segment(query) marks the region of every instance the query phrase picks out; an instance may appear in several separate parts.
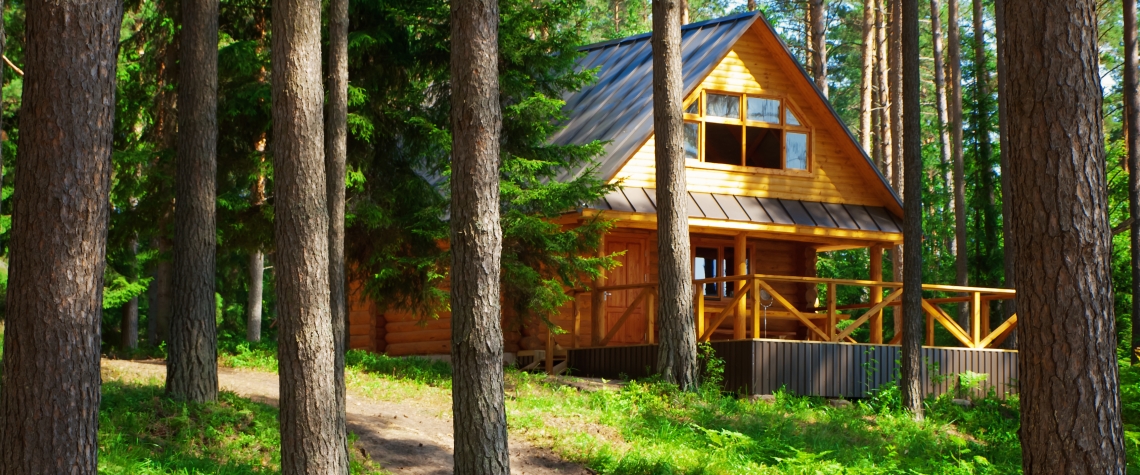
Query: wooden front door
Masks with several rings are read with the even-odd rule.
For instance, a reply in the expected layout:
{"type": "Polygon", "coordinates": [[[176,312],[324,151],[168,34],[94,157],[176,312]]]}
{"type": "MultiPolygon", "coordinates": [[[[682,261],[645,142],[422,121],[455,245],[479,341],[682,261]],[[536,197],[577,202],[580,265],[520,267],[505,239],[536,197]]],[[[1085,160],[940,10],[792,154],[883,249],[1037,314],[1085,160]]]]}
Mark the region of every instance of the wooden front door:
{"type": "MultiPolygon", "coordinates": [[[[650,281],[648,274],[647,242],[642,238],[611,236],[606,236],[605,247],[606,254],[612,254],[624,251],[624,255],[616,256],[621,265],[610,271],[607,275],[606,286],[613,286],[645,283],[650,281]]],[[[611,339],[610,344],[637,344],[645,342],[645,334],[647,326],[644,300],[626,320],[616,335],[611,339]]],[[[624,313],[635,300],[643,289],[611,291],[606,299],[606,325],[607,333],[612,330],[624,313]]]]}

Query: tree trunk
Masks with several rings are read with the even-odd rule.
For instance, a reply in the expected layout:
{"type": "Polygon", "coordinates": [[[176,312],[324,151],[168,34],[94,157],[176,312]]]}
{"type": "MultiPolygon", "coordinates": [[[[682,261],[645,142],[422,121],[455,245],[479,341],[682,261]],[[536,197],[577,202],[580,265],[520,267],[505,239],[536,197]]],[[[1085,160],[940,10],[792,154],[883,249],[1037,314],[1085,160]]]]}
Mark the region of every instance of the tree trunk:
{"type": "Polygon", "coordinates": [[[864,0],[863,4],[862,57],[862,69],[860,90],[861,94],[860,111],[860,141],[865,152],[873,155],[873,118],[874,108],[873,95],[875,49],[876,45],[875,13],[873,0],[864,0]]]}
{"type": "Polygon", "coordinates": [[[182,0],[181,49],[179,91],[180,105],[176,180],[173,304],[168,347],[166,391],[171,398],[199,402],[216,401],[218,392],[216,322],[217,306],[215,294],[216,214],[217,70],[218,0],[182,0]]]}
{"type": "Polygon", "coordinates": [[[746,7],[748,11],[755,11],[757,8],[756,0],[747,0],[746,7]]]}
{"type": "Polygon", "coordinates": [[[826,0],[809,0],[809,11],[810,41],[812,53],[811,67],[815,84],[826,98],[828,95],[826,37],[826,13],[827,5],[826,0]]]}
{"type": "Polygon", "coordinates": [[[690,17],[689,4],[688,0],[680,0],[681,4],[681,16],[680,23],[682,26],[690,22],[690,17]]]}
{"type": "MultiPolygon", "coordinates": [[[[975,86],[975,116],[977,122],[973,130],[977,146],[975,160],[979,171],[982,200],[978,210],[981,214],[981,239],[975,239],[981,250],[976,257],[977,261],[989,267],[994,260],[994,253],[998,245],[997,238],[997,220],[995,180],[993,175],[992,146],[990,139],[990,78],[985,43],[985,17],[984,0],[973,0],[973,9],[975,86]]],[[[978,282],[984,285],[993,285],[993,282],[978,282]]],[[[980,275],[992,275],[988,271],[980,275]]]]}
{"type": "MultiPolygon", "coordinates": [[[[939,138],[940,162],[944,172],[944,181],[947,190],[952,188],[951,144],[948,127],[949,121],[947,101],[945,90],[945,68],[943,54],[943,43],[940,14],[941,7],[939,0],[930,0],[930,13],[934,67],[934,75],[935,103],[937,119],[937,131],[939,138]]],[[[952,255],[957,255],[956,240],[950,238],[948,247],[952,255]]],[[[952,214],[957,205],[951,192],[948,202],[948,207],[952,214]]]]}
{"type": "Polygon", "coordinates": [[[922,216],[923,168],[921,150],[920,56],[919,47],[918,4],[914,1],[901,2],[900,37],[903,48],[903,81],[905,114],[903,159],[905,163],[905,222],[904,245],[905,254],[903,308],[905,317],[901,351],[901,370],[900,387],[903,405],[918,421],[923,418],[923,396],[921,386],[923,329],[925,321],[922,305],[922,216]]]}
{"type": "Polygon", "coordinates": [[[338,439],[336,378],[333,371],[336,355],[330,304],[327,189],[324,155],[323,107],[324,99],[321,74],[321,3],[309,0],[274,0],[271,8],[272,101],[275,193],[274,226],[276,249],[274,260],[277,287],[279,344],[281,460],[282,474],[342,474],[348,471],[344,440],[338,439]]]}
{"type": "Polygon", "coordinates": [[[1125,453],[1122,429],[1111,274],[1111,237],[1107,214],[1105,159],[1101,119],[1102,90],[1100,85],[1096,1],[1072,0],[1063,9],[1040,1],[1019,0],[1006,4],[1009,127],[1011,226],[1019,231],[1010,236],[1014,253],[1020,317],[1019,390],[1022,404],[1020,438],[1025,473],[1124,474],[1125,453]]]}
{"type": "MultiPolygon", "coordinates": [[[[139,315],[138,296],[133,298],[124,306],[120,329],[121,337],[120,347],[124,350],[135,350],[138,346],[138,319],[139,315]]],[[[128,244],[131,254],[132,261],[137,256],[138,248],[137,238],[132,238],[128,244]]],[[[133,280],[137,280],[138,276],[134,271],[135,265],[132,262],[132,275],[129,277],[133,280]]]]}
{"type": "MultiPolygon", "coordinates": [[[[891,182],[896,191],[901,195],[905,194],[904,171],[903,165],[905,160],[903,144],[905,139],[905,131],[903,127],[903,89],[902,14],[902,0],[888,0],[891,7],[889,27],[889,84],[891,96],[890,115],[890,125],[892,132],[892,165],[891,182]]],[[[903,278],[905,256],[903,246],[894,246],[889,252],[894,279],[898,281],[903,278]]],[[[894,321],[896,330],[903,327],[906,312],[905,307],[895,308],[894,321]]]]}
{"type": "Polygon", "coordinates": [[[56,473],[97,474],[97,434],[100,399],[100,325],[110,200],[117,51],[123,6],[118,1],[50,2],[36,0],[26,3],[26,29],[25,72],[20,127],[10,248],[11,253],[0,405],[0,473],[41,474],[56,473]]]}
{"type": "MultiPolygon", "coordinates": [[[[158,256],[153,273],[154,279],[149,289],[148,332],[149,345],[158,348],[163,342],[168,342],[170,317],[172,310],[171,288],[172,278],[172,263],[165,257],[169,254],[171,247],[170,241],[164,237],[159,236],[152,239],[152,244],[158,252],[158,256]]],[[[160,224],[159,229],[163,229],[160,224]]]]}
{"type": "MultiPolygon", "coordinates": [[[[877,114],[879,118],[880,153],[881,159],[881,171],[890,183],[894,186],[892,178],[893,168],[893,140],[890,119],[891,99],[889,62],[886,8],[881,0],[875,0],[876,6],[877,52],[876,61],[877,79],[880,101],[877,105],[877,114]]],[[[889,252],[893,254],[893,247],[889,252]]]]}
{"type": "Polygon", "coordinates": [[[346,418],[345,356],[348,345],[348,325],[347,321],[344,240],[346,163],[348,63],[347,55],[348,17],[348,0],[330,0],[328,6],[329,43],[328,56],[328,114],[326,118],[325,153],[326,187],[329,222],[328,234],[330,302],[335,353],[334,367],[337,413],[337,439],[343,441],[344,459],[348,457],[346,418]]]}
{"type": "MultiPolygon", "coordinates": [[[[490,0],[454,0],[451,11],[452,54],[451,59],[452,96],[451,123],[453,136],[451,233],[452,265],[451,275],[453,392],[453,407],[455,440],[454,465],[456,474],[510,474],[504,394],[500,286],[502,232],[499,223],[499,174],[501,118],[498,77],[498,3],[490,0]]],[[[674,28],[679,29],[679,16],[671,19],[674,28]]]]}
{"type": "Polygon", "coordinates": [[[247,340],[251,342],[259,342],[261,338],[263,294],[264,272],[264,255],[260,250],[256,250],[250,253],[249,276],[250,282],[247,309],[247,340]]]}
{"type": "MultiPolygon", "coordinates": [[[[1130,241],[1131,249],[1132,296],[1140,296],[1140,93],[1137,75],[1140,62],[1137,51],[1137,26],[1136,21],[1137,7],[1136,0],[1123,0],[1123,31],[1125,51],[1124,80],[1124,111],[1127,116],[1125,122],[1127,126],[1126,134],[1128,168],[1129,174],[1129,215],[1132,220],[1130,241]]],[[[1130,345],[1131,362],[1135,365],[1138,361],[1137,349],[1140,345],[1140,298],[1133,297],[1132,302],[1132,340],[1130,345]]]]}
{"type": "MultiPolygon", "coordinates": [[[[1006,64],[1007,49],[1005,31],[1005,4],[1007,0],[995,0],[995,30],[997,43],[998,93],[998,114],[1001,178],[1001,186],[1003,194],[1009,193],[1010,187],[1008,129],[1008,101],[1007,94],[1008,68],[1006,64]]],[[[1011,201],[1006,194],[1002,201],[1003,226],[1003,241],[1004,287],[1015,288],[1015,262],[1009,242],[1012,231],[1010,223],[1011,209],[1011,201]]],[[[1002,301],[1002,312],[1005,319],[1016,313],[1016,299],[1002,301]]],[[[1003,347],[1010,349],[1017,349],[1017,332],[1016,327],[1003,343],[1003,347]]]]}
{"type": "Polygon", "coordinates": [[[681,51],[680,30],[672,19],[678,15],[676,4],[667,0],[653,0],[653,30],[652,34],[655,155],[658,212],[657,216],[659,275],[658,304],[660,328],[660,340],[657,369],[665,381],[675,384],[683,390],[695,389],[697,382],[696,340],[693,306],[693,291],[687,207],[686,177],[683,150],[681,51]]]}
{"type": "MultiPolygon", "coordinates": [[[[955,258],[955,270],[956,284],[962,286],[968,285],[968,251],[963,148],[963,119],[961,85],[962,81],[961,70],[961,47],[958,6],[958,0],[947,0],[948,10],[948,67],[949,71],[948,86],[949,112],[953,174],[953,187],[954,201],[960,205],[954,209],[956,253],[955,258]]],[[[959,305],[959,316],[968,314],[965,305],[959,305]]]]}

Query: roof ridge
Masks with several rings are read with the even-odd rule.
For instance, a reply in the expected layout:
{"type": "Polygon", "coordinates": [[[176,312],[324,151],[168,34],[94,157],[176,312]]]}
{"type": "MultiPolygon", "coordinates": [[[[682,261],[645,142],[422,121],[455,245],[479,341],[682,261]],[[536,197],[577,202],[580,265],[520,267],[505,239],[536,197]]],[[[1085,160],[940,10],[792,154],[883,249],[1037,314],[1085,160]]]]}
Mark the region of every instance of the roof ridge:
{"type": "MultiPolygon", "coordinates": [[[[699,28],[710,25],[729,22],[756,15],[760,15],[760,11],[747,11],[745,12],[683,25],[681,29],[682,33],[687,30],[699,28]]],[[[649,32],[627,37],[615,39],[584,45],[577,48],[578,52],[585,52],[623,43],[640,41],[651,37],[652,32],[649,32]]]]}

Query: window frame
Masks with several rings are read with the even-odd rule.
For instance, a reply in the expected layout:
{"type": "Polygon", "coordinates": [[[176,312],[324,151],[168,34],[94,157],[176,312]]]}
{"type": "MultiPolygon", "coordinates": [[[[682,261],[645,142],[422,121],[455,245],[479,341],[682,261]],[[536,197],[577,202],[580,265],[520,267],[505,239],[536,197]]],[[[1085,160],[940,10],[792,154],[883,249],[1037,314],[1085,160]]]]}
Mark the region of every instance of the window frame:
{"type": "Polygon", "coordinates": [[[693,94],[689,101],[682,103],[682,113],[683,123],[698,123],[697,144],[697,159],[686,158],[686,167],[760,174],[801,176],[814,176],[815,171],[814,148],[814,128],[809,124],[801,110],[785,95],[772,94],[748,91],[732,91],[713,89],[702,89],[693,94]],[[741,127],[742,152],[739,165],[705,162],[706,123],[737,125],[741,127]],[[766,168],[745,165],[747,149],[747,127],[760,127],[781,130],[780,153],[780,168],[766,168]],[[778,115],[780,123],[747,120],[747,99],[750,97],[774,100],[780,103],[778,115]],[[737,96],[739,103],[740,119],[735,119],[705,115],[709,94],[737,96]],[[807,134],[806,169],[787,169],[787,134],[790,132],[807,134]],[[786,114],[789,110],[801,124],[799,126],[787,124],[786,114]],[[695,102],[699,102],[696,115],[684,112],[695,102]]]}

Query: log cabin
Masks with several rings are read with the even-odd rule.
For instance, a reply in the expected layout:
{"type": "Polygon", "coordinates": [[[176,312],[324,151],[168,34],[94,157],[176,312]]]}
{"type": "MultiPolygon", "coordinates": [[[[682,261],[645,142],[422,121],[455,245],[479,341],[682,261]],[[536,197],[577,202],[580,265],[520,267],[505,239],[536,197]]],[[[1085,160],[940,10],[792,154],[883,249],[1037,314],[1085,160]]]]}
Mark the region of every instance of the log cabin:
{"type": "MultiPolygon", "coordinates": [[[[898,351],[901,284],[882,281],[883,250],[903,243],[901,199],[762,14],[751,12],[683,26],[682,33],[684,145],[697,339],[710,342],[726,361],[726,389],[759,394],[783,387],[810,395],[859,397],[891,378],[898,351]],[[870,271],[865,280],[822,279],[816,276],[818,252],[869,248],[870,271]],[[835,289],[846,285],[860,288],[865,301],[838,308],[835,289]],[[859,343],[852,333],[863,325],[870,329],[859,343]],[[884,331],[884,310],[891,309],[894,322],[884,331]]],[[[621,187],[601,200],[562,216],[564,226],[600,215],[615,222],[598,252],[617,255],[620,265],[575,294],[553,322],[560,330],[552,333],[545,324],[504,316],[504,351],[522,363],[546,363],[546,370],[607,377],[648,375],[656,361],[657,235],[650,34],[645,34],[582,47],[579,68],[598,68],[597,82],[564,97],[569,121],[551,140],[562,145],[607,142],[596,173],[621,187]]],[[[994,350],[1016,325],[1016,315],[994,328],[989,321],[991,301],[1013,298],[1012,290],[926,285],[926,357],[940,365],[927,369],[945,374],[967,370],[992,374],[985,389],[1016,393],[1016,351],[994,350]],[[964,303],[971,311],[965,328],[942,306],[964,303]],[[935,347],[935,326],[961,346],[935,347]]],[[[394,355],[446,355],[450,350],[450,315],[428,321],[399,309],[383,309],[355,291],[350,298],[351,346],[394,355]]],[[[929,392],[945,391],[953,382],[932,376],[926,383],[929,392]]]]}

